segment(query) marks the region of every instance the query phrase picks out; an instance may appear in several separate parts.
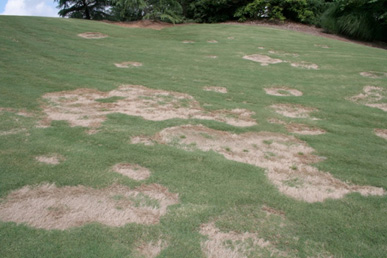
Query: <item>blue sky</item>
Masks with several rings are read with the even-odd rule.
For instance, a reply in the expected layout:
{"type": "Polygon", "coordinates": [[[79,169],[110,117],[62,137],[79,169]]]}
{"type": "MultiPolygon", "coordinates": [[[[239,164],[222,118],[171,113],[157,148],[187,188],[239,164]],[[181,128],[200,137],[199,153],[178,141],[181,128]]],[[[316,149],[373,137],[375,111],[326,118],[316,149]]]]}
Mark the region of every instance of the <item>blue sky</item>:
{"type": "Polygon", "coordinates": [[[56,8],[57,3],[52,0],[0,0],[0,15],[12,15],[35,16],[41,16],[58,17],[57,12],[59,11],[56,8]]]}

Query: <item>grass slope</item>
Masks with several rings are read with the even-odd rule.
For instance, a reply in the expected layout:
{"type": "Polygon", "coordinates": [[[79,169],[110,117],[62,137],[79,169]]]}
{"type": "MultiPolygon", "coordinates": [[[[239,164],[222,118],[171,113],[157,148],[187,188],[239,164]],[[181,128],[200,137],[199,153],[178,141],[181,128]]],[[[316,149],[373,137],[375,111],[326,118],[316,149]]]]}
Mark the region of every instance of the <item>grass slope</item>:
{"type": "MultiPolygon", "coordinates": [[[[387,197],[364,197],[358,194],[351,194],[342,199],[310,204],[284,196],[269,182],[261,168],[227,160],[214,152],[187,152],[165,145],[146,146],[129,144],[130,137],[139,134],[152,135],[166,127],[197,122],[215,129],[239,133],[251,131],[267,131],[287,133],[282,126],[268,123],[267,118],[282,118],[267,106],[277,103],[293,103],[318,108],[314,116],[322,120],[300,120],[306,124],[324,129],[328,133],[318,136],[298,136],[316,150],[317,154],[328,159],[315,165],[342,180],[361,185],[370,185],[387,188],[387,141],[373,134],[373,128],[387,128],[386,112],[345,100],[345,98],[359,94],[366,84],[386,88],[387,79],[370,79],[358,75],[364,71],[387,71],[387,51],[288,31],[250,26],[224,25],[200,25],[178,26],[161,30],[131,29],[98,22],[64,19],[0,16],[0,107],[22,109],[42,115],[41,98],[44,93],[87,88],[109,91],[123,84],[145,85],[146,87],[188,93],[202,104],[211,103],[210,109],[246,108],[255,112],[258,125],[246,128],[239,128],[213,121],[176,119],[154,122],[120,114],[109,115],[100,132],[94,135],[85,134],[85,128],[68,126],[67,122],[55,121],[50,128],[36,128],[37,117],[20,117],[11,112],[0,112],[0,129],[4,131],[24,127],[27,132],[0,136],[0,197],[5,197],[11,191],[25,186],[51,181],[59,186],[80,185],[102,188],[117,182],[134,188],[141,183],[107,171],[118,162],[136,163],[151,169],[152,175],[145,183],[158,183],[179,194],[180,204],[171,207],[160,223],[152,226],[129,224],[121,228],[113,228],[95,223],[63,231],[35,229],[27,226],[0,222],[0,257],[130,257],[136,255],[135,246],[139,241],[156,240],[160,236],[168,240],[169,246],[161,252],[160,257],[203,257],[199,242],[204,239],[199,233],[200,224],[217,219],[217,225],[222,231],[257,232],[292,257],[304,257],[330,254],[336,257],[383,257],[387,252],[387,197]],[[300,54],[300,58],[286,57],[287,60],[302,60],[319,64],[320,71],[297,69],[285,63],[265,67],[253,62],[241,59],[244,55],[262,53],[270,49],[300,54]],[[266,95],[263,88],[279,85],[295,88],[305,93],[302,97],[279,97],[266,95]],[[55,167],[37,163],[33,157],[47,153],[61,153],[67,160],[55,167]],[[285,214],[281,227],[276,219],[267,218],[261,209],[262,204],[281,211],[285,214]],[[104,39],[90,41],[76,35],[87,31],[100,32],[110,36],[104,39]],[[229,93],[225,95],[201,90],[206,84],[226,87],[229,93]],[[113,64],[125,61],[143,62],[140,68],[118,69],[113,64]],[[329,44],[329,49],[317,48],[314,44],[329,44]],[[182,40],[194,40],[195,44],[182,44],[182,40]],[[218,59],[208,59],[206,55],[217,55],[218,59]],[[217,40],[218,44],[209,44],[206,40],[217,40]]],[[[252,252],[251,257],[271,255],[252,252]]]]}

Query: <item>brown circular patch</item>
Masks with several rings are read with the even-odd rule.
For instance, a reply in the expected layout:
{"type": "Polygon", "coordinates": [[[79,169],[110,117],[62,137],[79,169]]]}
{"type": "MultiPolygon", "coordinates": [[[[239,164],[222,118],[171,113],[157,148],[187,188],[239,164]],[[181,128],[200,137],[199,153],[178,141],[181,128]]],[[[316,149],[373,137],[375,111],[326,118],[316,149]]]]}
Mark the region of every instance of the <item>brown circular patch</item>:
{"type": "Polygon", "coordinates": [[[243,56],[243,59],[250,60],[252,61],[261,63],[262,66],[267,66],[270,64],[274,64],[281,63],[284,61],[280,59],[274,59],[268,56],[259,54],[252,54],[254,55],[249,55],[243,56]]]}
{"type": "Polygon", "coordinates": [[[317,109],[300,105],[294,104],[275,104],[269,107],[273,108],[277,113],[278,113],[284,116],[292,118],[309,118],[309,113],[316,111],[317,111],[317,109]]]}
{"type": "Polygon", "coordinates": [[[108,35],[97,32],[84,32],[86,33],[82,33],[78,34],[78,36],[83,38],[90,39],[99,39],[108,37],[108,35]]]}

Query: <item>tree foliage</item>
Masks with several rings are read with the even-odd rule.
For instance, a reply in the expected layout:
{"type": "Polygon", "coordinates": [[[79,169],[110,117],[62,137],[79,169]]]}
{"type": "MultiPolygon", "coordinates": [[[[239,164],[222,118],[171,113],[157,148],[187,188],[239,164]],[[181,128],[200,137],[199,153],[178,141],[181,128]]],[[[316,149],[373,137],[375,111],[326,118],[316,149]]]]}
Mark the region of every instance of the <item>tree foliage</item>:
{"type": "Polygon", "coordinates": [[[53,0],[58,3],[58,8],[61,9],[58,14],[63,17],[77,18],[90,19],[105,19],[109,17],[109,12],[108,8],[110,7],[110,0],[53,0]]]}

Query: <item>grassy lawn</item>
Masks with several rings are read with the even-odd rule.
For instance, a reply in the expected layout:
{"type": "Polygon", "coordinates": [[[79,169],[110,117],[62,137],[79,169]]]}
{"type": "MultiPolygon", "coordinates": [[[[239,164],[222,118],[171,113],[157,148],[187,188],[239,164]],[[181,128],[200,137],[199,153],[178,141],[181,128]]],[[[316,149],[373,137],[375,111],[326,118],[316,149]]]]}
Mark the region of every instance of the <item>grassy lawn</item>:
{"type": "Polygon", "coordinates": [[[358,189],[363,186],[380,191],[387,189],[387,138],[387,114],[381,109],[387,105],[387,51],[284,30],[251,26],[227,25],[196,25],[178,26],[157,30],[121,27],[106,23],[67,19],[0,16],[0,257],[205,257],[212,254],[216,257],[365,257],[384,257],[387,252],[387,198],[385,194],[361,195],[358,189]],[[76,224],[77,214],[73,214],[71,227],[55,228],[55,222],[67,217],[65,213],[55,213],[55,204],[63,195],[51,200],[49,195],[29,194],[26,187],[34,189],[51,183],[51,190],[68,189],[70,199],[77,199],[83,193],[92,199],[92,192],[101,197],[95,205],[113,202],[120,203],[106,220],[118,220],[127,205],[142,212],[141,207],[153,207],[146,211],[156,219],[151,223],[129,222],[119,226],[91,219],[76,224]],[[341,197],[309,201],[310,192],[304,193],[303,180],[287,174],[300,173],[302,167],[318,175],[332,175],[328,181],[334,183],[325,193],[348,190],[341,197]],[[36,227],[28,220],[21,223],[24,208],[16,205],[22,199],[32,208],[49,200],[45,215],[54,221],[52,228],[45,228],[45,221],[36,227]],[[150,171],[150,176],[139,181],[111,170],[118,163],[135,164],[150,171]],[[162,136],[170,128],[180,128],[187,124],[205,128],[206,133],[162,136]],[[304,107],[310,111],[309,116],[289,117],[276,112],[276,107],[304,107]],[[157,185],[166,196],[178,195],[178,200],[163,207],[163,201],[151,196],[147,187],[157,185]],[[266,65],[242,58],[254,55],[267,56],[283,62],[266,65]],[[229,111],[236,109],[249,111],[250,126],[238,126],[238,114],[229,111]],[[318,128],[322,134],[301,134],[289,129],[296,123],[308,128],[318,128]],[[296,151],[297,165],[283,157],[292,148],[310,148],[306,151],[296,151]],[[85,32],[99,32],[109,36],[101,39],[85,39],[77,35],[85,32]],[[164,119],[158,117],[163,106],[181,113],[164,119]],[[288,180],[274,181],[271,176],[285,175],[278,172],[281,159],[288,180]],[[89,98],[91,104],[78,103],[69,96],[74,93],[89,98]],[[13,219],[6,219],[1,210],[8,210],[11,201],[15,202],[13,219]],[[74,123],[64,117],[74,111],[75,106],[82,116],[74,123]],[[223,138],[218,146],[215,140],[226,135],[233,139],[245,138],[233,146],[223,138]],[[266,137],[262,132],[268,132],[269,138],[256,145],[247,136],[266,137]],[[119,108],[129,98],[139,105],[124,110],[119,108]],[[151,139],[152,144],[135,143],[133,139],[140,136],[151,139]],[[202,89],[210,86],[228,89],[226,94],[202,89]],[[137,62],[127,68],[118,68],[115,63],[137,62]],[[279,96],[266,94],[265,89],[278,89],[279,96]],[[289,89],[297,89],[303,96],[288,95],[289,89]],[[37,157],[51,158],[56,164],[41,162],[37,157]],[[121,85],[138,85],[124,93],[121,85]],[[61,113],[63,119],[48,117],[50,113],[61,113]],[[26,196],[12,194],[23,188],[26,196]],[[290,190],[298,191],[302,197],[290,194],[290,190]],[[317,70],[301,66],[318,65],[317,70]],[[255,152],[266,154],[261,157],[255,156],[255,152]],[[98,117],[102,122],[93,124],[98,117]],[[375,134],[377,128],[383,136],[375,134]],[[250,148],[239,147],[246,143],[250,148]]]}

